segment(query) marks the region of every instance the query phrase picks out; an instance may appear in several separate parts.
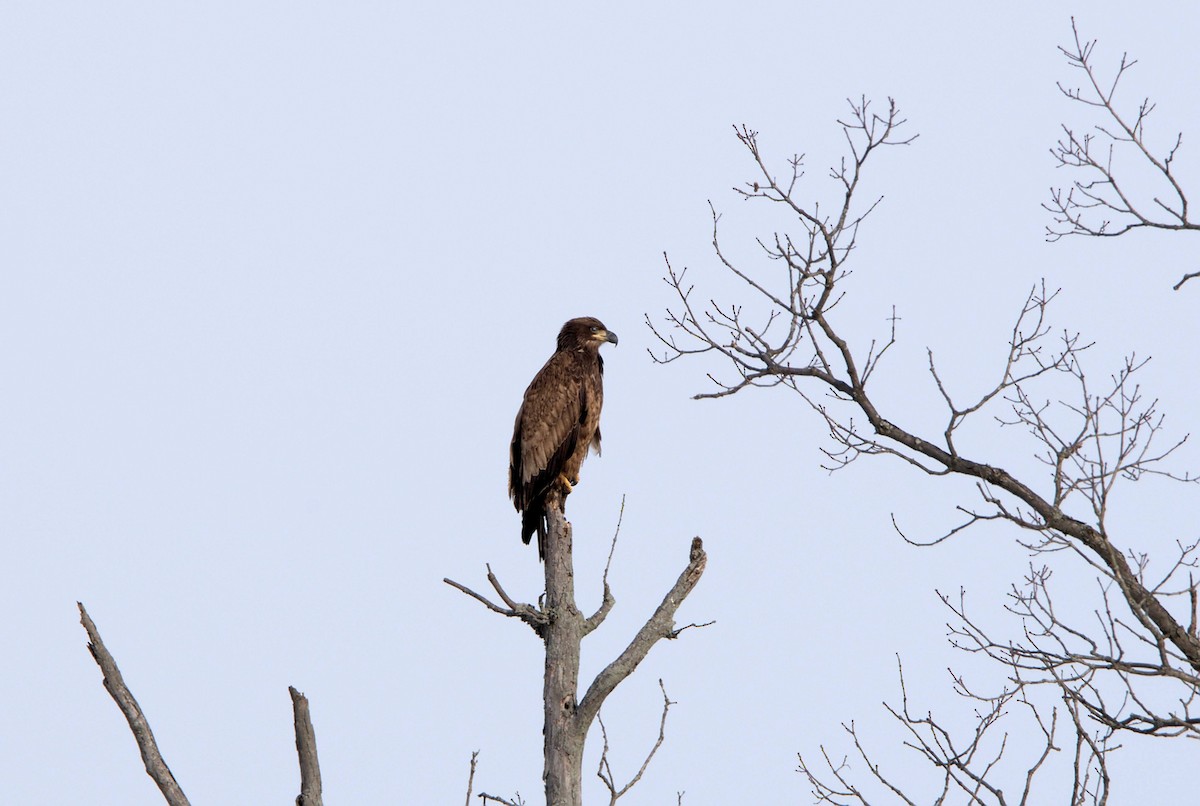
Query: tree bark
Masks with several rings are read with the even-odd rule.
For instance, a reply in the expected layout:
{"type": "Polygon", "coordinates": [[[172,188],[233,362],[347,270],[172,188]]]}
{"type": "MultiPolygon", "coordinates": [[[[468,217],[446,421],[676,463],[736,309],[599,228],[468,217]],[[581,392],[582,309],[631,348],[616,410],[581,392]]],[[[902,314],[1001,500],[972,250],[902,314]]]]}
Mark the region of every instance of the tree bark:
{"type": "Polygon", "coordinates": [[[575,603],[571,526],[565,519],[558,494],[553,492],[547,501],[548,532],[545,549],[545,572],[546,598],[544,610],[548,618],[544,639],[546,646],[544,680],[544,778],[547,806],[582,806],[582,757],[586,728],[581,731],[576,720],[580,648],[584,632],[584,620],[575,603]]]}
{"type": "MultiPolygon", "coordinates": [[[[543,611],[547,619],[543,636],[546,646],[544,686],[544,778],[547,806],[582,806],[582,757],[587,734],[605,699],[624,680],[631,674],[659,640],[676,637],[686,627],[677,629],[674,622],[676,610],[698,582],[706,566],[707,558],[700,538],[694,538],[690,547],[688,564],[656,610],[621,654],[592,681],[582,701],[578,700],[581,641],[590,630],[575,601],[572,550],[572,528],[562,512],[558,492],[553,492],[547,501],[548,532],[545,549],[546,598],[543,611]]],[[[612,605],[610,593],[597,616],[601,618],[612,605]]]]}
{"type": "Polygon", "coordinates": [[[322,786],[316,746],[315,733],[312,725],[307,697],[289,685],[289,692],[293,705],[295,736],[301,776],[301,791],[295,801],[296,806],[323,806],[322,786]]]}
{"type": "Polygon", "coordinates": [[[134,696],[126,685],[114,659],[105,646],[94,623],[81,602],[77,602],[82,624],[89,639],[88,648],[103,674],[103,684],[126,718],[139,749],[147,773],[155,782],[169,806],[190,806],[188,800],[159,751],[150,726],[134,696]]]}
{"type": "MultiPolygon", "coordinates": [[[[700,537],[692,539],[688,564],[656,610],[617,659],[610,663],[591,683],[583,700],[579,700],[580,649],[583,638],[602,622],[615,603],[604,574],[604,601],[594,615],[585,619],[575,603],[571,524],[564,519],[562,492],[556,488],[550,491],[546,499],[547,531],[544,543],[545,596],[538,607],[512,600],[488,567],[488,579],[506,606],[502,607],[450,578],[443,581],[482,603],[494,612],[526,622],[545,644],[543,704],[544,712],[544,781],[547,806],[582,806],[582,756],[588,730],[608,695],[629,676],[659,640],[676,637],[695,623],[676,629],[673,617],[679,607],[698,582],[708,562],[700,537]]],[[[481,794],[486,799],[501,800],[481,794]]]]}

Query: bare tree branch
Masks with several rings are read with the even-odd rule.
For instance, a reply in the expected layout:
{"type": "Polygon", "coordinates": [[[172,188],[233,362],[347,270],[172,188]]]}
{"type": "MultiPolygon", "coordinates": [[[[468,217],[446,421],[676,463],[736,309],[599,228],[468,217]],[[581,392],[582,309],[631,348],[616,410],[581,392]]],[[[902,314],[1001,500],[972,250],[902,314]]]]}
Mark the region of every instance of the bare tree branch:
{"type": "MultiPolygon", "coordinates": [[[[1057,86],[1066,99],[1097,110],[1104,120],[1094,125],[1091,131],[1082,132],[1063,124],[1063,136],[1050,151],[1058,166],[1080,175],[1066,188],[1052,188],[1050,201],[1042,206],[1051,213],[1052,223],[1046,227],[1047,240],[1055,241],[1069,235],[1116,237],[1136,229],[1179,230],[1200,230],[1200,223],[1190,219],[1188,198],[1174,171],[1174,162],[1182,145],[1182,134],[1176,134],[1173,144],[1162,153],[1155,153],[1146,142],[1146,123],[1157,106],[1147,98],[1128,111],[1119,110],[1116,98],[1119,83],[1137,63],[1124,53],[1110,82],[1100,79],[1093,57],[1097,41],[1082,39],[1072,17],[1073,45],[1058,48],[1072,68],[1083,73],[1083,87],[1057,86]],[[1162,190],[1147,199],[1139,199],[1131,187],[1146,181],[1146,176],[1124,171],[1136,171],[1138,165],[1162,190]]],[[[1200,272],[1187,273],[1174,287],[1175,291],[1200,272]]]]}
{"type": "MultiPolygon", "coordinates": [[[[490,802],[500,804],[503,806],[525,806],[525,803],[518,791],[512,800],[482,792],[477,796],[484,805],[490,802]]],[[[466,801],[466,806],[470,806],[473,787],[473,782],[477,766],[479,751],[473,751],[471,755],[466,801]]]]}
{"type": "MultiPolygon", "coordinates": [[[[957,674],[954,689],[977,706],[974,735],[956,735],[931,715],[912,711],[901,675],[902,703],[888,709],[909,737],[905,744],[941,775],[937,804],[953,795],[973,803],[1007,803],[1019,790],[1021,804],[1039,800],[1034,781],[1060,748],[1056,736],[1074,730],[1072,804],[1106,803],[1109,790],[1107,759],[1116,735],[1196,736],[1200,690],[1200,636],[1198,632],[1197,542],[1180,541],[1174,563],[1159,569],[1142,553],[1123,547],[1108,527],[1116,493],[1126,483],[1152,477],[1192,483],[1198,476],[1167,464],[1188,437],[1169,438],[1157,402],[1138,381],[1146,360],[1130,355],[1102,381],[1084,369],[1090,342],[1050,325],[1050,307],[1059,292],[1041,283],[1030,291],[1017,315],[992,385],[967,397],[958,393],[927,350],[928,380],[945,409],[939,433],[923,434],[892,419],[875,393],[875,371],[897,338],[895,307],[874,339],[850,339],[841,327],[837,307],[844,298],[860,227],[882,199],[857,200],[868,159],[882,145],[911,143],[896,132],[904,122],[891,101],[886,114],[874,115],[863,98],[841,125],[848,155],[830,171],[837,185],[830,208],[804,198],[803,156],[792,156],[778,174],[764,156],[757,133],[742,125],[735,133],[753,163],[755,178],[734,191],[744,199],[782,205],[796,232],[774,232],[754,240],[774,272],[764,272],[727,252],[719,236],[720,216],[712,204],[714,264],[742,283],[750,302],[703,301],[687,270],[666,261],[665,281],[676,299],[661,323],[646,319],[660,346],[652,358],[661,363],[702,356],[717,363],[704,369],[715,388],[695,398],[722,398],[755,387],[789,389],[817,414],[831,438],[822,467],[838,471],[863,456],[891,456],[929,475],[972,478],[981,503],[957,506],[962,522],[932,540],[912,540],[893,524],[905,541],[922,546],[941,543],[982,522],[1006,521],[1019,528],[1017,541],[1035,555],[1076,557],[1098,577],[1101,605],[1090,624],[1077,624],[1056,610],[1047,585],[1049,571],[1032,571],[1025,587],[1013,589],[1008,610],[1020,619],[1019,639],[993,639],[958,606],[951,636],[954,646],[1001,664],[1008,682],[998,693],[977,693],[957,674]],[[967,455],[957,438],[966,423],[987,424],[1016,431],[1031,444],[1041,470],[1019,476],[998,462],[967,455]],[[1017,786],[998,783],[1012,750],[998,724],[1015,713],[1043,738],[1017,786]],[[1046,707],[1042,691],[1060,705],[1046,707]]],[[[1055,152],[1063,166],[1093,172],[1050,205],[1065,234],[1115,235],[1136,227],[1200,229],[1188,219],[1187,199],[1171,168],[1181,140],[1159,157],[1143,138],[1149,102],[1132,118],[1120,115],[1113,100],[1118,80],[1134,63],[1124,57],[1111,85],[1100,81],[1090,59],[1094,45],[1078,39],[1064,54],[1088,77],[1089,91],[1062,91],[1112,119],[1094,135],[1109,140],[1109,155],[1101,157],[1090,136],[1071,133],[1055,152]],[[1111,151],[1126,147],[1167,185],[1147,209],[1118,179],[1111,151]],[[1090,221],[1097,210],[1119,213],[1120,228],[1090,221]]],[[[839,761],[822,747],[823,768],[800,761],[818,801],[867,804],[872,786],[909,803],[931,800],[908,795],[871,757],[852,721],[845,726],[869,780],[856,780],[847,757],[839,761]]]]}
{"type": "MultiPolygon", "coordinates": [[[[288,686],[293,706],[295,735],[301,775],[301,790],[295,801],[296,806],[323,806],[322,788],[315,735],[310,716],[308,698],[293,687],[288,686]]],[[[475,764],[472,759],[472,772],[475,764]]]]}
{"type": "MultiPolygon", "coordinates": [[[[616,602],[606,581],[623,517],[623,501],[604,574],[604,594],[601,606],[590,618],[584,618],[575,602],[573,555],[573,529],[563,513],[564,492],[556,487],[550,489],[546,503],[547,535],[543,544],[546,589],[539,608],[511,600],[488,567],[488,579],[505,606],[500,606],[449,578],[443,581],[484,604],[495,613],[527,622],[546,644],[543,695],[544,723],[544,778],[547,802],[562,806],[578,806],[582,801],[582,753],[586,736],[604,700],[636,667],[660,638],[675,638],[687,627],[675,629],[674,614],[701,577],[707,560],[699,537],[692,541],[688,565],[662,602],[621,655],[595,677],[583,698],[579,699],[580,648],[583,638],[601,624],[616,602]]],[[[480,795],[498,802],[509,803],[492,795],[480,795]]],[[[642,777],[640,772],[629,786],[642,777]]]]}
{"type": "Polygon", "coordinates": [[[465,806],[470,806],[473,787],[473,782],[476,770],[479,751],[473,751],[471,755],[470,762],[468,782],[465,806]]]}
{"type": "Polygon", "coordinates": [[[603,740],[603,747],[598,769],[597,775],[605,784],[610,794],[610,806],[615,806],[617,800],[625,794],[640,781],[653,758],[665,740],[665,726],[670,706],[676,703],[669,700],[662,679],[659,679],[659,685],[662,692],[664,701],[657,740],[634,776],[622,787],[618,791],[608,758],[609,745],[606,729],[599,713],[597,715],[597,720],[601,728],[603,740]]]}
{"type": "Polygon", "coordinates": [[[584,635],[589,634],[601,625],[615,604],[615,599],[612,594],[608,581],[608,576],[620,531],[625,507],[625,498],[623,494],[616,527],[611,543],[602,578],[603,590],[602,603],[598,610],[584,622],[584,635]]]}
{"type": "MultiPolygon", "coordinates": [[[[1070,539],[1087,548],[1120,586],[1130,606],[1148,628],[1165,637],[1195,669],[1200,669],[1200,643],[1144,585],[1105,532],[1105,514],[1116,482],[1157,474],[1194,482],[1191,474],[1176,475],[1157,466],[1184,442],[1180,439],[1161,451],[1152,447],[1163,423],[1154,401],[1146,402],[1132,376],[1145,364],[1130,357],[1105,392],[1094,393],[1081,366],[1081,354],[1089,347],[1075,334],[1063,333],[1055,346],[1048,343],[1047,309],[1057,293],[1036,287],[1029,295],[1014,326],[998,384],[970,404],[957,404],[930,358],[931,376],[948,409],[947,425],[937,441],[925,438],[888,419],[876,406],[860,356],[836,326],[833,311],[851,248],[865,213],[856,214],[853,195],[867,156],[902,124],[893,102],[884,125],[874,128],[861,122],[871,119],[865,100],[843,129],[851,145],[854,169],[834,169],[844,188],[837,218],[820,217],[818,205],[806,206],[795,198],[798,157],[791,161],[793,179],[781,184],[766,165],[754,133],[743,127],[737,133],[764,178],[739,192],[745,197],[786,204],[813,247],[808,253],[793,248],[790,236],[774,234],[768,256],[781,262],[790,291],[776,294],[717,250],[719,264],[746,282],[768,307],[768,326],[783,322],[773,339],[743,320],[740,307],[713,305],[703,314],[690,304],[691,291],[668,263],[668,282],[679,298],[680,309],[667,315],[667,326],[683,336],[659,334],[660,343],[682,345],[662,360],[711,352],[722,354],[737,375],[733,381],[716,381],[720,391],[697,397],[720,397],[754,386],[783,386],[796,392],[823,419],[836,447],[825,451],[831,469],[841,468],[863,455],[893,455],[932,475],[964,475],[979,480],[982,499],[994,510],[991,514],[968,511],[971,523],[999,517],[1058,542],[1070,539]],[[1023,426],[1049,449],[1043,459],[1052,470],[1052,494],[1043,495],[1002,467],[963,456],[953,436],[967,419],[1000,400],[1009,404],[1015,416],[1000,423],[1023,426]],[[1067,418],[1060,424],[1032,390],[1034,383],[1069,377],[1078,387],[1079,401],[1063,403],[1067,418]],[[1075,495],[1090,505],[1091,524],[1064,510],[1075,495]],[[801,381],[825,386],[832,403],[816,400],[801,381]],[[865,422],[838,413],[847,406],[858,411],[865,422]]],[[[887,349],[866,351],[873,368],[887,349]]]]}
{"type": "Polygon", "coordinates": [[[539,637],[544,637],[544,633],[549,620],[547,614],[531,604],[517,602],[510,598],[493,572],[490,565],[486,565],[487,571],[487,579],[506,606],[501,607],[475,591],[449,578],[444,578],[444,583],[453,587],[482,603],[492,611],[511,618],[517,618],[529,625],[539,637]]]}
{"type": "MultiPolygon", "coordinates": [[[[915,753],[939,777],[929,788],[937,794],[918,800],[911,796],[874,761],[854,721],[842,726],[854,744],[856,753],[876,787],[904,803],[931,802],[941,804],[958,794],[971,804],[1043,803],[1048,797],[1035,791],[1035,778],[1052,753],[1060,749],[1054,742],[1058,731],[1057,709],[1052,709],[1049,718],[1044,718],[1019,685],[992,696],[981,696],[969,690],[960,676],[953,677],[955,691],[975,707],[976,723],[974,730],[955,733],[930,711],[915,712],[910,704],[902,666],[897,658],[901,695],[900,706],[884,705],[906,735],[904,746],[915,753]],[[1011,750],[1008,731],[999,726],[1006,720],[1011,720],[1014,707],[1041,737],[1041,742],[1022,741],[1015,749],[1027,758],[1019,786],[1001,786],[998,781],[1001,761],[1011,750]],[[1019,792],[1018,800],[1010,800],[1010,792],[1019,792]]],[[[823,745],[820,749],[824,771],[799,757],[799,769],[806,777],[818,803],[844,803],[848,799],[864,805],[871,802],[864,785],[855,781],[853,766],[846,757],[835,763],[823,745]]],[[[1085,799],[1078,785],[1070,804],[1103,803],[1102,799],[1085,799]]],[[[910,779],[904,786],[914,787],[910,779]]],[[[1090,764],[1095,759],[1080,759],[1090,764]]]]}
{"type": "Polygon", "coordinates": [[[1200,271],[1195,272],[1185,273],[1182,277],[1171,289],[1178,291],[1187,281],[1200,275],[1200,271]]]}
{"type": "Polygon", "coordinates": [[[81,602],[77,602],[82,624],[89,639],[88,648],[103,674],[103,684],[126,718],[138,746],[147,772],[154,781],[170,806],[187,806],[189,802],[160,753],[154,738],[151,728],[134,696],[126,685],[114,659],[106,648],[95,625],[81,602]]]}
{"type": "Polygon", "coordinates": [[[596,676],[579,705],[577,717],[581,725],[589,725],[606,698],[618,684],[631,674],[658,641],[663,638],[672,638],[678,635],[674,622],[675,612],[698,582],[706,566],[707,558],[701,539],[697,537],[692,540],[689,556],[689,563],[653,614],[618,658],[611,663],[596,676]]]}

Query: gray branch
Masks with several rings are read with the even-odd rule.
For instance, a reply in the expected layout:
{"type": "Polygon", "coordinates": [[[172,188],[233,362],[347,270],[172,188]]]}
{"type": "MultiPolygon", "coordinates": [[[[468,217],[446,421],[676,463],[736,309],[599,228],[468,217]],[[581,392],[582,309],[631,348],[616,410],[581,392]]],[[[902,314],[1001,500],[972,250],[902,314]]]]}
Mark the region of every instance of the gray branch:
{"type": "MultiPolygon", "coordinates": [[[[296,744],[301,775],[301,790],[295,801],[296,806],[323,806],[321,775],[318,762],[315,734],[310,717],[308,699],[294,687],[288,686],[293,706],[296,744]]],[[[474,765],[474,757],[472,763],[472,772],[474,765]]]]}
{"type": "Polygon", "coordinates": [[[579,705],[577,718],[585,731],[590,724],[606,698],[620,683],[631,674],[659,640],[676,637],[674,617],[678,608],[698,582],[706,567],[707,557],[700,537],[694,537],[690,548],[688,564],[649,620],[645,624],[620,656],[597,675],[579,705]]]}
{"type": "Polygon", "coordinates": [[[88,636],[88,648],[103,674],[103,684],[126,718],[136,741],[147,772],[154,781],[170,806],[189,806],[189,801],[177,782],[159,751],[150,726],[134,696],[126,685],[114,659],[106,648],[94,623],[81,602],[77,602],[82,624],[88,636]]]}
{"type": "MultiPolygon", "coordinates": [[[[699,537],[692,539],[689,563],[658,607],[624,651],[593,680],[582,700],[578,700],[580,653],[582,639],[600,625],[616,603],[606,580],[620,526],[619,521],[605,569],[603,600],[597,612],[585,619],[575,601],[573,554],[573,531],[563,512],[563,494],[559,488],[552,488],[546,500],[547,534],[544,544],[545,593],[541,607],[518,603],[509,597],[489,570],[489,581],[506,606],[500,606],[449,578],[444,581],[487,606],[491,611],[527,622],[545,642],[543,703],[544,713],[544,779],[546,802],[552,806],[579,806],[582,802],[582,760],[585,738],[606,697],[633,672],[659,639],[673,639],[695,623],[677,629],[673,616],[700,579],[708,560],[699,537]]],[[[622,793],[639,780],[650,762],[648,757],[643,767],[622,793]]],[[[481,794],[481,798],[507,803],[494,796],[481,794]]]]}

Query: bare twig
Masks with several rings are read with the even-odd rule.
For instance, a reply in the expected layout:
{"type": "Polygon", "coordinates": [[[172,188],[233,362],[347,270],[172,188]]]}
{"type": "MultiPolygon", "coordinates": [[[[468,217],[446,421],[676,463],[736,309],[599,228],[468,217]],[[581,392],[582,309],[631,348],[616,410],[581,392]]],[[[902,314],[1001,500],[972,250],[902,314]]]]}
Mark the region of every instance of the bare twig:
{"type": "Polygon", "coordinates": [[[665,637],[672,640],[677,638],[687,629],[695,628],[698,629],[714,625],[717,621],[711,620],[703,623],[690,623],[681,627],[676,628],[670,631],[665,637]]]}
{"type": "Polygon", "coordinates": [[[664,704],[660,720],[659,733],[656,741],[638,770],[632,778],[622,787],[618,791],[608,758],[609,745],[605,726],[598,713],[597,720],[600,724],[603,740],[603,747],[597,775],[605,784],[610,794],[610,806],[614,806],[619,798],[626,794],[630,789],[640,781],[653,758],[665,740],[665,726],[669,709],[675,703],[669,700],[662,679],[659,679],[659,685],[663,695],[664,704]]]}
{"type": "Polygon", "coordinates": [[[473,787],[473,782],[476,770],[479,751],[473,751],[470,760],[469,774],[465,806],[470,806],[473,787]]]}
{"type": "MultiPolygon", "coordinates": [[[[977,721],[974,730],[954,733],[931,712],[914,712],[910,704],[902,666],[897,658],[901,699],[900,706],[884,705],[906,734],[905,746],[926,761],[925,769],[937,770],[937,796],[923,798],[924,802],[945,803],[953,792],[961,793],[969,804],[1008,804],[1005,791],[1020,790],[1020,804],[1028,804],[1038,799],[1034,793],[1035,776],[1055,749],[1056,715],[1046,721],[1019,688],[1006,689],[995,696],[980,696],[968,690],[961,677],[954,676],[955,691],[974,704],[977,721]],[[998,765],[1009,749],[1007,731],[995,738],[1001,722],[1008,718],[1014,706],[1019,706],[1042,736],[1040,746],[1025,741],[1017,750],[1023,752],[1034,751],[1023,776],[1023,787],[1002,787],[996,782],[998,765]]],[[[824,772],[799,757],[799,771],[804,773],[818,802],[843,804],[847,798],[864,805],[871,802],[865,784],[854,781],[853,770],[845,757],[835,762],[824,746],[820,748],[824,772]]],[[[914,806],[916,802],[873,759],[854,722],[842,725],[874,785],[887,793],[889,797],[914,806]]],[[[1082,804],[1084,800],[1074,799],[1071,803],[1082,804]]]]}
{"type": "Polygon", "coordinates": [[[611,591],[608,581],[608,576],[620,531],[625,507],[625,498],[623,494],[617,523],[611,543],[602,578],[603,590],[602,603],[598,610],[584,622],[584,635],[589,634],[601,625],[615,604],[615,599],[611,591]]]}
{"type": "MultiPolygon", "coordinates": [[[[1116,237],[1136,229],[1179,230],[1200,230],[1200,223],[1191,220],[1187,196],[1174,171],[1174,163],[1182,144],[1182,134],[1177,134],[1172,145],[1163,153],[1156,153],[1146,144],[1146,123],[1157,106],[1147,98],[1125,111],[1118,109],[1116,94],[1121,81],[1137,62],[1124,53],[1110,82],[1100,79],[1093,57],[1097,41],[1082,39],[1072,17],[1073,45],[1058,48],[1071,67],[1083,73],[1083,88],[1058,85],[1060,91],[1068,100],[1097,110],[1104,119],[1089,131],[1080,132],[1067,125],[1062,125],[1063,136],[1051,150],[1058,166],[1080,174],[1067,188],[1052,188],[1050,201],[1042,206],[1051,213],[1052,223],[1046,227],[1047,240],[1055,241],[1069,235],[1116,237]],[[1131,187],[1146,180],[1139,177],[1132,181],[1114,166],[1126,155],[1143,167],[1162,190],[1146,201],[1137,198],[1131,187]]],[[[1197,273],[1182,278],[1175,287],[1175,291],[1197,273]]]]}
{"type": "Polygon", "coordinates": [[[486,565],[487,571],[487,579],[506,606],[501,607],[475,591],[449,578],[444,578],[443,582],[457,589],[480,602],[492,611],[510,618],[517,618],[529,625],[539,637],[543,637],[548,621],[548,616],[540,609],[530,604],[517,602],[510,598],[493,572],[490,565],[486,565]]]}
{"type": "Polygon", "coordinates": [[[1185,273],[1182,278],[1173,286],[1173,290],[1178,291],[1187,281],[1200,275],[1200,271],[1196,272],[1185,273]]]}
{"type": "Polygon", "coordinates": [[[126,685],[114,659],[106,648],[95,625],[81,602],[77,602],[82,624],[88,636],[88,648],[103,674],[103,684],[126,718],[138,746],[147,772],[154,781],[170,806],[187,806],[189,802],[160,753],[149,724],[135,698],[126,685]]]}
{"type": "Polygon", "coordinates": [[[619,657],[598,674],[577,706],[577,718],[582,725],[589,725],[610,692],[636,668],[659,639],[670,637],[675,630],[674,621],[675,612],[698,582],[706,567],[707,557],[700,537],[692,539],[688,564],[656,610],[619,657]]]}

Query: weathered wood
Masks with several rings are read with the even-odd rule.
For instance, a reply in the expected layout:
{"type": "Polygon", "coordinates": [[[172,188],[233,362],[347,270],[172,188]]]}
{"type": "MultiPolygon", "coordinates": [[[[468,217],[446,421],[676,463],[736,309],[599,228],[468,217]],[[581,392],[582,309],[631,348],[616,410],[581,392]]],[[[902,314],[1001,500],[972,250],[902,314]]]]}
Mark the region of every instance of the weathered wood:
{"type": "Polygon", "coordinates": [[[289,685],[289,691],[293,705],[295,734],[301,777],[301,788],[299,796],[295,800],[296,806],[323,806],[322,785],[314,730],[312,725],[307,697],[289,685]]]}
{"type": "Polygon", "coordinates": [[[572,529],[562,512],[560,494],[556,491],[548,497],[546,510],[548,527],[544,558],[546,590],[544,610],[549,619],[545,632],[544,717],[544,778],[547,806],[582,806],[582,754],[586,732],[580,730],[576,718],[580,648],[584,632],[584,620],[575,603],[572,549],[572,529]]]}
{"type": "Polygon", "coordinates": [[[632,673],[659,640],[677,636],[674,621],[675,612],[698,582],[706,566],[707,558],[699,537],[692,540],[688,564],[655,612],[639,631],[624,651],[592,681],[582,701],[577,700],[581,641],[591,629],[575,604],[571,524],[566,521],[558,501],[550,498],[547,505],[548,529],[545,556],[546,597],[544,611],[549,620],[543,638],[546,644],[544,690],[544,777],[547,806],[582,806],[582,757],[587,734],[606,697],[632,673]]]}
{"type": "Polygon", "coordinates": [[[88,648],[103,674],[103,684],[126,718],[137,744],[147,772],[153,780],[170,806],[190,806],[189,801],[179,785],[159,751],[150,726],[134,696],[125,683],[115,661],[105,646],[94,623],[81,602],[77,602],[82,624],[88,636],[88,648]]]}
{"type": "MultiPolygon", "coordinates": [[[[498,605],[472,590],[447,578],[443,581],[504,616],[524,620],[545,643],[543,702],[544,716],[544,781],[547,806],[582,806],[582,758],[587,733],[607,696],[636,669],[652,648],[662,638],[675,638],[683,630],[675,628],[674,614],[702,576],[707,560],[700,538],[692,540],[688,564],[649,620],[643,625],[626,649],[591,682],[582,701],[578,700],[581,640],[603,622],[615,603],[605,575],[603,600],[599,609],[588,619],[581,614],[575,600],[573,557],[573,529],[563,513],[563,492],[557,485],[546,494],[547,533],[544,543],[545,596],[540,607],[512,600],[488,567],[488,578],[506,606],[498,605]]],[[[506,802],[493,796],[480,794],[481,798],[506,802]]]]}

